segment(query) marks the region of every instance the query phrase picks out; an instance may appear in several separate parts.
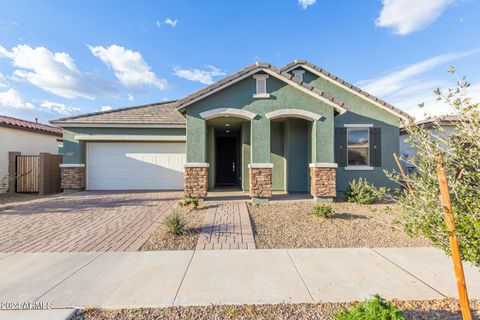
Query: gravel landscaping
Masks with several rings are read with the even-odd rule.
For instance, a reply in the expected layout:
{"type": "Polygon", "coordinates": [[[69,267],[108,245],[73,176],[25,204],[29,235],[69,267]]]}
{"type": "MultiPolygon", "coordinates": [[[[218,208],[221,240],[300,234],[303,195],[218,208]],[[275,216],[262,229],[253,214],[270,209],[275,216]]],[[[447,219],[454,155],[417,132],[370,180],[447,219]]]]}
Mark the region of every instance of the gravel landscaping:
{"type": "Polygon", "coordinates": [[[291,202],[289,203],[281,203],[259,206],[250,205],[249,208],[255,235],[255,241],[258,249],[286,248],[330,248],[353,247],[418,247],[431,246],[426,239],[409,237],[394,221],[398,216],[398,206],[394,204],[383,204],[361,205],[345,202],[331,203],[334,212],[331,218],[316,217],[312,214],[314,204],[310,202],[291,202]]]}
{"type": "Polygon", "coordinates": [[[140,251],[180,250],[194,250],[196,246],[202,227],[205,218],[208,210],[207,206],[201,206],[196,209],[189,207],[177,208],[178,212],[187,222],[187,229],[185,233],[181,235],[176,235],[169,233],[166,226],[162,224],[155,232],[151,234],[149,238],[140,249],[140,251]]]}
{"type": "MultiPolygon", "coordinates": [[[[232,306],[220,306],[216,305],[197,307],[179,307],[157,308],[127,309],[113,310],[91,309],[80,311],[72,318],[75,320],[102,320],[119,319],[123,320],[144,319],[188,319],[192,320],[221,319],[264,319],[331,319],[334,314],[343,307],[348,307],[356,303],[305,303],[300,304],[254,305],[232,306]]],[[[392,302],[403,310],[406,319],[445,320],[461,319],[458,302],[452,299],[421,301],[394,301],[392,302]]],[[[480,300],[471,301],[471,306],[475,314],[473,319],[480,319],[480,300]]]]}

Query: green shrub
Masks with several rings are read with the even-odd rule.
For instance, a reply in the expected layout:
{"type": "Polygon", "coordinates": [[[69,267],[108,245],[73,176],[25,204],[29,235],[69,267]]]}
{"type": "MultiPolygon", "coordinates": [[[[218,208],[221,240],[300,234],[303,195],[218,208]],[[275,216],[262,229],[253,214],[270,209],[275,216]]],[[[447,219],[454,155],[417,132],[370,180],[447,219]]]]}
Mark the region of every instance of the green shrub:
{"type": "Polygon", "coordinates": [[[188,198],[184,200],[178,202],[178,206],[181,207],[185,207],[191,205],[193,205],[194,208],[197,208],[199,206],[200,200],[199,198],[188,198]]]}
{"type": "Polygon", "coordinates": [[[184,218],[176,211],[175,211],[166,217],[163,223],[167,228],[169,233],[176,235],[180,235],[185,233],[187,228],[187,224],[184,218]]]}
{"type": "Polygon", "coordinates": [[[318,217],[328,218],[332,217],[333,211],[331,206],[330,205],[322,204],[318,204],[314,206],[314,209],[313,214],[318,217]]]}
{"type": "Polygon", "coordinates": [[[371,183],[370,183],[365,179],[361,178],[357,180],[355,179],[349,182],[348,190],[345,194],[346,201],[361,204],[371,204],[377,201],[382,199],[387,191],[387,189],[383,188],[377,188],[371,183]]]}
{"type": "Polygon", "coordinates": [[[388,302],[382,298],[378,295],[374,295],[369,299],[361,303],[357,306],[351,307],[348,309],[344,309],[339,312],[335,315],[334,319],[339,320],[403,320],[405,319],[400,309],[391,303],[388,302]]]}

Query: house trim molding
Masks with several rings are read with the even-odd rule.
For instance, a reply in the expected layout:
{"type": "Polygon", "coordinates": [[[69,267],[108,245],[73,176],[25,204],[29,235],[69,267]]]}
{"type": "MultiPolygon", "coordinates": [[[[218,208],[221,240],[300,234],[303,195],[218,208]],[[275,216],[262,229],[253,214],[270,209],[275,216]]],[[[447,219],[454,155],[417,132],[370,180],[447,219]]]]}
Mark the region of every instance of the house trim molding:
{"type": "Polygon", "coordinates": [[[258,115],[256,114],[246,110],[233,108],[218,108],[210,110],[200,113],[200,115],[203,119],[208,120],[213,119],[219,117],[237,117],[242,118],[248,120],[252,120],[258,115]]]}
{"type": "Polygon", "coordinates": [[[298,109],[280,109],[282,110],[278,110],[270,112],[265,115],[268,118],[272,120],[278,118],[292,117],[299,118],[311,121],[315,121],[320,119],[321,115],[309,111],[298,109]]]}

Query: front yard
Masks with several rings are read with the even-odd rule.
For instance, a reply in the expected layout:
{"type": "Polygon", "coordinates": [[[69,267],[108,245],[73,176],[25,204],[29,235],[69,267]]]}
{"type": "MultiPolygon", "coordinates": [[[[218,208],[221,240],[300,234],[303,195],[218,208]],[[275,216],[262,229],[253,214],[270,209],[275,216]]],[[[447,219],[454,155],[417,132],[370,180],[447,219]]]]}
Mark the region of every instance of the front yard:
{"type": "Polygon", "coordinates": [[[318,217],[312,214],[314,205],[310,202],[291,202],[289,203],[280,203],[263,206],[249,206],[250,213],[255,235],[256,246],[260,249],[285,248],[331,248],[354,247],[416,247],[431,246],[426,239],[409,237],[399,226],[394,224],[394,220],[398,217],[398,206],[394,204],[384,204],[362,205],[345,202],[331,203],[334,212],[331,218],[318,217]]]}
{"type": "Polygon", "coordinates": [[[184,234],[176,235],[169,232],[167,227],[163,222],[157,230],[152,233],[148,239],[138,251],[150,251],[173,250],[194,250],[197,244],[204,220],[208,210],[208,206],[200,206],[197,209],[190,206],[186,207],[179,207],[175,209],[187,224],[184,234]]]}
{"type": "MultiPolygon", "coordinates": [[[[244,319],[280,320],[285,319],[330,319],[343,307],[347,308],[356,303],[303,303],[301,304],[247,305],[234,306],[220,305],[181,307],[155,308],[108,310],[96,309],[88,309],[84,311],[80,311],[71,319],[76,320],[107,320],[120,319],[124,320],[159,319],[193,319],[197,320],[218,319],[233,319],[237,320],[244,319]]],[[[461,320],[458,301],[450,299],[442,300],[418,301],[404,301],[392,300],[393,303],[404,311],[405,319],[438,320],[461,320]]],[[[480,315],[480,300],[471,301],[472,310],[480,315]]]]}

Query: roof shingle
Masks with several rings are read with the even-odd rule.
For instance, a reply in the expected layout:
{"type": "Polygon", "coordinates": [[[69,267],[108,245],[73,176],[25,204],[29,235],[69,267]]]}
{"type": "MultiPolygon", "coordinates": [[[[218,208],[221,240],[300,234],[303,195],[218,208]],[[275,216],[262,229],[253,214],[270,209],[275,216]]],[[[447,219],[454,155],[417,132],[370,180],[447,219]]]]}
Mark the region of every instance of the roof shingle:
{"type": "Polygon", "coordinates": [[[58,127],[47,125],[21,119],[9,117],[8,116],[0,115],[0,126],[20,129],[24,130],[35,131],[40,133],[58,136],[62,136],[63,132],[63,129],[58,127]]]}
{"type": "Polygon", "coordinates": [[[176,101],[168,101],[170,102],[152,104],[125,108],[87,114],[51,121],[51,123],[60,124],[111,124],[160,124],[181,125],[185,125],[186,122],[184,117],[173,106],[176,101]]]}
{"type": "Polygon", "coordinates": [[[410,120],[415,120],[412,116],[405,112],[399,109],[379,98],[372,95],[365,91],[342,79],[319,67],[305,60],[296,60],[288,64],[281,68],[282,72],[288,70],[296,66],[303,66],[301,65],[307,66],[321,74],[347,87],[361,95],[380,104],[381,105],[391,110],[403,118],[406,118],[410,120]]]}

